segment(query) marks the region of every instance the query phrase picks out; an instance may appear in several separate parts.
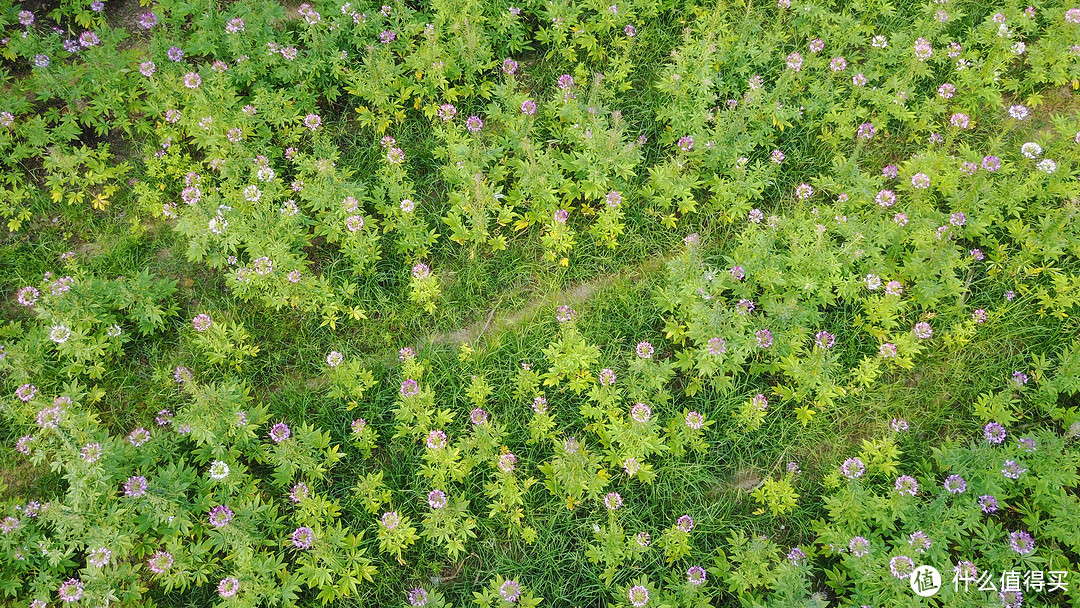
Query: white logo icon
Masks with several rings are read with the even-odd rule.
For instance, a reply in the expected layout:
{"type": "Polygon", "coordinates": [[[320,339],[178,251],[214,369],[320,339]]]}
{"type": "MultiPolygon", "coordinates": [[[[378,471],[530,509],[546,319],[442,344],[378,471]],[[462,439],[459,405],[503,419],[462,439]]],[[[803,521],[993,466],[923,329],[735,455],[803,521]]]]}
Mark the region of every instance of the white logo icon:
{"type": "Polygon", "coordinates": [[[911,574],[909,578],[909,583],[914,593],[922,597],[930,597],[936,594],[941,585],[941,578],[940,574],[933,566],[923,565],[916,568],[911,574]]]}

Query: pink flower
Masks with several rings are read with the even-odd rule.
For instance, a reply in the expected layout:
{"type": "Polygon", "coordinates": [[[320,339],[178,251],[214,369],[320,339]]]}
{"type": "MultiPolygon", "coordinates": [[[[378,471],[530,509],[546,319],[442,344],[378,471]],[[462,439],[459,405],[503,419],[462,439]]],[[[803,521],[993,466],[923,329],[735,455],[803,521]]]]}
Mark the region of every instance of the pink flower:
{"type": "Polygon", "coordinates": [[[676,525],[677,527],[684,532],[689,533],[692,529],[694,525],[693,519],[688,515],[683,515],[678,518],[676,525]]]}
{"type": "Polygon", "coordinates": [[[803,59],[801,55],[797,52],[793,52],[787,56],[786,60],[786,64],[787,68],[793,71],[797,72],[801,70],[803,59]]]}
{"type": "Polygon", "coordinates": [[[291,431],[285,423],[277,423],[272,428],[269,434],[270,437],[274,442],[279,444],[287,439],[291,436],[291,431]]]}
{"type": "Polygon", "coordinates": [[[914,44],[914,50],[917,58],[921,61],[925,61],[931,57],[933,52],[931,45],[926,39],[919,37],[914,44]]]}

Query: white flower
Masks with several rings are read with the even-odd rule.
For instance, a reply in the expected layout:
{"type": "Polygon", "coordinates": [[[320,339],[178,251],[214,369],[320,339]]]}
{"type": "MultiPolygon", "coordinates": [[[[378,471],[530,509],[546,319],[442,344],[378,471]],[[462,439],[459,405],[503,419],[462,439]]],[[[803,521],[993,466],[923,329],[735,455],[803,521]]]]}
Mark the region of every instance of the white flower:
{"type": "Polygon", "coordinates": [[[209,474],[212,479],[219,480],[225,479],[230,474],[230,470],[227,464],[218,460],[216,460],[211,463],[209,474]]]}
{"type": "Polygon", "coordinates": [[[257,186],[253,185],[249,185],[244,189],[243,194],[244,198],[250,202],[257,202],[261,196],[261,192],[257,186]]]}
{"type": "Polygon", "coordinates": [[[1056,162],[1053,160],[1048,158],[1041,161],[1037,164],[1037,168],[1048,174],[1051,174],[1055,172],[1057,167],[1056,162]]]}
{"type": "Polygon", "coordinates": [[[70,338],[71,332],[69,328],[61,324],[52,327],[49,333],[50,340],[58,344],[63,344],[70,338]]]}
{"type": "Polygon", "coordinates": [[[1034,159],[1042,154],[1042,148],[1037,143],[1031,142],[1027,142],[1021,146],[1021,151],[1024,156],[1030,159],[1034,159]]]}

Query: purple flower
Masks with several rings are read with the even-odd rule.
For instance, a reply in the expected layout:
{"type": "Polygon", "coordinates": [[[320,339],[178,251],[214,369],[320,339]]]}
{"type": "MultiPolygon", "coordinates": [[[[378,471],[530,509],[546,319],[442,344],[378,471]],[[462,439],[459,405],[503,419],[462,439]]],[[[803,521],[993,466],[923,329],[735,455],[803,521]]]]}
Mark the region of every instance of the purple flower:
{"type": "Polygon", "coordinates": [[[576,312],[570,307],[566,305],[562,305],[557,308],[556,315],[556,319],[561,323],[572,321],[576,315],[576,312]]]}
{"type": "Polygon", "coordinates": [[[400,524],[400,517],[396,512],[388,511],[383,514],[381,518],[381,522],[384,528],[388,530],[393,530],[400,524]]]}
{"type": "Polygon", "coordinates": [[[35,16],[31,11],[23,10],[18,13],[18,19],[20,24],[27,27],[31,26],[35,20],[35,16]]]}
{"type": "MultiPolygon", "coordinates": [[[[25,402],[29,402],[38,393],[36,386],[27,383],[20,386],[15,392],[16,397],[25,402]]],[[[39,425],[40,423],[40,416],[39,418],[39,425]]]]}
{"type": "Polygon", "coordinates": [[[973,311],[972,318],[978,325],[986,321],[988,317],[987,312],[983,309],[977,309],[973,311]]]}
{"type": "Polygon", "coordinates": [[[849,542],[849,546],[848,548],[852,555],[856,557],[862,557],[868,553],[869,546],[869,542],[866,538],[859,536],[854,536],[849,542]]]}
{"type": "Polygon", "coordinates": [[[536,103],[530,99],[526,99],[522,104],[521,109],[522,113],[527,115],[531,115],[535,114],[537,107],[536,103]]]}
{"type": "Polygon", "coordinates": [[[1023,467],[1015,461],[1010,459],[1011,460],[1006,460],[1002,469],[1002,474],[1009,479],[1017,480],[1027,469],[1023,467]]]}
{"type": "Polygon", "coordinates": [[[640,402],[633,405],[631,409],[631,416],[634,421],[642,424],[647,422],[651,417],[651,409],[645,404],[640,402]]]}
{"type": "Polygon", "coordinates": [[[835,337],[830,333],[826,331],[820,331],[815,334],[815,346],[825,349],[831,349],[835,344],[835,337]]]}
{"type": "Polygon", "coordinates": [[[178,62],[182,60],[184,55],[183,51],[178,47],[174,46],[167,51],[167,55],[170,60],[174,62],[178,62]]]}
{"type": "Polygon", "coordinates": [[[470,413],[470,418],[473,424],[476,425],[484,424],[487,420],[487,412],[480,408],[476,408],[470,413]]]}
{"type": "Polygon", "coordinates": [[[384,44],[384,45],[388,44],[396,39],[396,34],[390,30],[386,30],[381,32],[379,36],[380,42],[384,44]]]}
{"type": "Polygon", "coordinates": [[[192,324],[195,330],[199,332],[203,332],[209,329],[212,323],[210,316],[204,313],[202,313],[192,318],[192,324]]]}
{"type": "Polygon", "coordinates": [[[477,116],[470,116],[466,122],[466,126],[468,131],[475,133],[479,132],[483,126],[483,121],[477,116]]]}
{"type": "Polygon", "coordinates": [[[655,351],[653,347],[650,343],[646,341],[642,341],[637,344],[636,349],[636,353],[639,358],[643,358],[647,359],[651,358],[655,351]]]}
{"type": "Polygon", "coordinates": [[[890,424],[891,429],[895,432],[900,432],[907,431],[909,427],[908,422],[903,418],[893,418],[890,424]]]}
{"type": "Polygon", "coordinates": [[[426,441],[426,448],[433,450],[440,450],[446,447],[448,439],[446,433],[441,430],[433,430],[428,433],[426,441]]]}
{"type": "Polygon", "coordinates": [[[698,411],[691,411],[686,416],[685,423],[688,428],[696,430],[700,429],[704,424],[704,417],[698,411]]]}
{"type": "Polygon", "coordinates": [[[888,208],[894,205],[896,201],[896,194],[891,190],[883,189],[876,195],[875,200],[876,203],[883,208],[888,208]]]}
{"type": "Polygon", "coordinates": [[[555,212],[553,220],[556,222],[561,224],[566,222],[568,218],[568,210],[560,209],[555,212]]]}
{"type": "Polygon", "coordinates": [[[156,14],[152,12],[146,12],[141,15],[138,22],[141,28],[148,30],[153,28],[158,22],[158,18],[156,14]]]}
{"type": "Polygon", "coordinates": [[[84,31],[78,38],[79,45],[84,48],[90,48],[97,45],[101,42],[99,37],[94,32],[84,31]]]}
{"type": "Polygon", "coordinates": [[[309,496],[310,490],[308,486],[301,482],[299,482],[290,489],[289,497],[290,501],[297,504],[301,502],[301,500],[305,499],[309,496]]]}
{"type": "Polygon", "coordinates": [[[922,173],[917,173],[912,176],[911,181],[912,186],[918,189],[927,189],[930,185],[930,178],[926,174],[922,173]]]}
{"type": "Polygon", "coordinates": [[[453,119],[456,115],[457,111],[456,107],[452,104],[447,103],[440,106],[438,110],[438,116],[444,121],[449,121],[453,119]]]}
{"type": "Polygon", "coordinates": [[[1034,551],[1035,545],[1032,536],[1025,531],[1015,531],[1010,534],[1010,539],[1009,544],[1011,549],[1021,555],[1028,554],[1034,551]]]}
{"type": "Polygon", "coordinates": [[[321,119],[318,115],[313,113],[308,113],[303,120],[304,125],[311,130],[314,131],[320,127],[321,123],[321,119]]]}
{"type": "Polygon", "coordinates": [[[500,597],[505,601],[511,603],[517,602],[520,597],[521,591],[520,585],[515,580],[508,580],[503,582],[499,588],[500,597]]]}
{"type": "Polygon", "coordinates": [[[898,579],[905,579],[909,577],[915,568],[913,561],[907,556],[900,555],[892,558],[889,563],[890,572],[898,579]]]}
{"type": "Polygon", "coordinates": [[[950,122],[953,126],[957,127],[962,130],[969,128],[970,124],[970,120],[967,114],[961,113],[954,113],[950,118],[950,122]]]}
{"type": "Polygon", "coordinates": [[[954,494],[958,494],[963,493],[966,489],[966,481],[961,476],[953,474],[947,477],[944,483],[945,490],[954,494]]]}
{"type": "Polygon", "coordinates": [[[895,483],[895,488],[898,493],[902,495],[915,496],[918,491],[918,482],[914,477],[907,475],[903,475],[898,477],[895,483]]]}
{"type": "Polygon", "coordinates": [[[157,551],[148,561],[148,565],[152,572],[159,574],[163,573],[170,569],[174,562],[172,554],[164,551],[157,551]]]}
{"type": "Polygon", "coordinates": [[[626,36],[631,38],[635,36],[636,32],[636,28],[632,25],[628,24],[624,29],[624,32],[626,36]]]}
{"type": "Polygon", "coordinates": [[[678,140],[677,144],[679,149],[685,152],[689,152],[693,149],[694,141],[692,137],[687,136],[683,136],[678,140]]]}
{"type": "Polygon", "coordinates": [[[753,312],[755,308],[755,305],[753,301],[746,299],[740,299],[736,306],[736,312],[743,315],[747,315],[753,312]]]}
{"type": "Polygon", "coordinates": [[[1001,165],[1001,161],[998,157],[990,155],[991,156],[985,156],[982,162],[982,167],[990,172],[995,172],[1000,169],[1001,165]]]}
{"type": "Polygon", "coordinates": [[[996,444],[1000,444],[1006,439],[1006,429],[1000,424],[996,422],[986,424],[983,430],[984,436],[989,443],[996,444]]]}
{"type": "Polygon", "coordinates": [[[805,183],[800,183],[796,188],[796,197],[800,200],[806,200],[810,198],[813,194],[813,190],[810,185],[805,183]]]}
{"type": "Polygon", "coordinates": [[[773,333],[768,329],[762,329],[755,332],[756,341],[759,348],[769,348],[773,343],[773,333]]]}
{"type": "Polygon", "coordinates": [[[50,60],[48,56],[43,54],[36,54],[33,59],[33,63],[35,67],[44,68],[49,66],[50,60]]]}
{"type": "Polygon", "coordinates": [[[792,52],[787,56],[786,60],[786,64],[787,68],[795,72],[799,72],[802,66],[803,60],[802,56],[797,52],[792,52]]]}
{"type": "Polygon", "coordinates": [[[922,531],[916,531],[910,535],[908,542],[916,553],[923,553],[932,546],[932,542],[926,533],[922,531]]]}
{"type": "Polygon", "coordinates": [[[429,506],[433,509],[440,509],[446,506],[447,502],[447,495],[441,490],[436,489],[431,491],[428,496],[428,500],[429,506]]]}
{"type": "Polygon", "coordinates": [[[508,452],[501,455],[498,460],[497,465],[500,470],[505,473],[509,473],[514,470],[516,462],[516,456],[512,453],[508,452]]]}
{"type": "Polygon", "coordinates": [[[559,77],[557,84],[558,88],[564,90],[570,89],[574,84],[574,80],[570,74],[564,74],[559,77]]]}
{"type": "Polygon", "coordinates": [[[643,586],[639,585],[635,585],[628,590],[628,598],[632,606],[636,608],[642,608],[649,602],[649,594],[647,589],[643,586]]]}
{"type": "Polygon", "coordinates": [[[609,368],[605,368],[600,371],[599,377],[599,381],[602,386],[610,386],[614,384],[616,380],[616,376],[613,370],[609,368]]]}
{"type": "Polygon", "coordinates": [[[217,587],[218,592],[220,597],[225,598],[231,597],[239,591],[240,583],[238,579],[234,577],[227,577],[222,579],[221,579],[217,587]]]}
{"type": "Polygon", "coordinates": [[[279,444],[290,437],[291,431],[285,423],[277,423],[272,428],[269,434],[270,437],[274,442],[279,444]]]}
{"type": "Polygon", "coordinates": [[[1022,449],[1026,452],[1033,452],[1037,450],[1035,441],[1034,439],[1025,437],[1018,440],[1018,448],[1022,449]]]}
{"type": "Polygon", "coordinates": [[[807,557],[804,551],[798,547],[794,547],[786,556],[787,560],[793,565],[797,567],[801,567],[807,563],[807,557]]]}
{"type": "Polygon", "coordinates": [[[407,593],[407,599],[410,605],[417,608],[420,608],[426,605],[428,601],[428,593],[423,589],[418,587],[411,590],[407,593]]]}
{"type": "Polygon", "coordinates": [[[926,39],[919,37],[914,44],[914,50],[917,58],[921,61],[925,61],[931,57],[933,52],[931,45],[926,39]]]}
{"type": "Polygon", "coordinates": [[[220,528],[229,524],[234,519],[234,512],[228,507],[224,505],[219,505],[211,509],[209,516],[209,523],[216,528],[220,528]]]}
{"type": "Polygon", "coordinates": [[[1018,371],[1013,371],[1012,378],[1014,382],[1018,387],[1024,385],[1029,381],[1028,377],[1025,373],[1018,371]]]}
{"type": "Polygon", "coordinates": [[[1002,608],[1021,608],[1023,600],[1023,593],[1018,589],[1012,589],[999,591],[999,598],[1002,604],[1002,608]]]}
{"type": "Polygon", "coordinates": [[[718,356],[726,352],[726,342],[721,337],[714,337],[709,340],[707,344],[707,350],[711,355],[718,356]]]}
{"type": "Polygon", "coordinates": [[[307,527],[301,526],[294,530],[292,537],[293,545],[297,548],[303,550],[309,549],[314,545],[315,537],[313,530],[307,527]]]}
{"type": "Polygon", "coordinates": [[[970,256],[977,261],[981,261],[986,257],[981,249],[976,248],[969,251],[970,256]]]}
{"type": "Polygon", "coordinates": [[[694,523],[692,519],[689,515],[683,515],[678,518],[676,525],[677,527],[684,532],[688,533],[693,529],[694,523]]]}
{"type": "Polygon", "coordinates": [[[609,492],[604,497],[604,503],[606,508],[613,511],[619,509],[623,504],[623,500],[621,496],[618,492],[609,492]]]}
{"type": "Polygon", "coordinates": [[[771,161],[778,165],[782,163],[786,158],[784,154],[781,150],[777,149],[771,153],[771,161]]]}
{"type": "Polygon", "coordinates": [[[688,569],[687,573],[688,581],[691,585],[698,586],[704,584],[707,580],[706,570],[700,566],[693,566],[688,569]]]}
{"type": "Polygon", "coordinates": [[[857,134],[857,138],[868,140],[872,138],[875,132],[875,129],[872,123],[867,122],[862,124],[858,127],[857,134]]]}
{"type": "Polygon", "coordinates": [[[823,40],[819,38],[815,38],[810,42],[809,47],[810,52],[816,54],[824,49],[824,44],[823,40]]]}
{"type": "Polygon", "coordinates": [[[79,601],[83,595],[84,583],[78,579],[72,578],[61,584],[58,590],[58,594],[61,600],[66,603],[75,602],[79,601]]]}
{"type": "Polygon", "coordinates": [[[840,465],[840,470],[843,475],[849,479],[855,479],[863,476],[866,468],[864,463],[860,458],[854,457],[846,460],[840,465]]]}
{"type": "Polygon", "coordinates": [[[995,497],[990,495],[984,495],[979,498],[978,502],[983,512],[989,514],[996,512],[999,507],[998,503],[995,497]]]}
{"type": "Polygon", "coordinates": [[[430,268],[426,264],[422,262],[418,262],[412,269],[412,275],[415,279],[420,280],[427,278],[430,274],[430,268]]]}
{"type": "Polygon", "coordinates": [[[847,63],[845,58],[841,56],[832,59],[830,63],[830,69],[835,72],[842,71],[846,70],[847,63]]]}
{"type": "Polygon", "coordinates": [[[879,353],[882,357],[889,358],[895,358],[898,350],[895,344],[887,342],[882,344],[879,348],[879,353]]]}
{"type": "Polygon", "coordinates": [[[419,393],[419,389],[417,381],[412,379],[406,379],[401,383],[400,390],[400,394],[404,397],[411,397],[415,396],[419,393]]]}
{"type": "Polygon", "coordinates": [[[741,280],[745,277],[745,273],[742,267],[737,265],[733,267],[729,270],[729,273],[733,279],[737,281],[741,280]]]}

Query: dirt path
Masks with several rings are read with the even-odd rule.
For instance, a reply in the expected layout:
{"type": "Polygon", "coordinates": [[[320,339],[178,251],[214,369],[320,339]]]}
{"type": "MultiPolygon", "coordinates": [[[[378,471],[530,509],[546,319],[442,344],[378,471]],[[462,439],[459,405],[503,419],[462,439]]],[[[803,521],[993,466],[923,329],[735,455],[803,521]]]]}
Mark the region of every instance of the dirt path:
{"type": "Polygon", "coordinates": [[[467,326],[451,332],[443,332],[419,341],[416,346],[420,348],[450,344],[454,345],[465,343],[476,345],[481,338],[496,336],[534,318],[541,310],[565,304],[573,307],[587,301],[596,293],[622,281],[639,279],[657,271],[669,260],[670,256],[655,256],[636,266],[626,267],[616,272],[602,275],[555,292],[535,295],[523,306],[513,311],[500,311],[501,299],[479,320],[467,326]]]}

